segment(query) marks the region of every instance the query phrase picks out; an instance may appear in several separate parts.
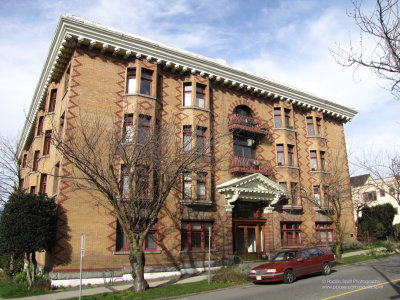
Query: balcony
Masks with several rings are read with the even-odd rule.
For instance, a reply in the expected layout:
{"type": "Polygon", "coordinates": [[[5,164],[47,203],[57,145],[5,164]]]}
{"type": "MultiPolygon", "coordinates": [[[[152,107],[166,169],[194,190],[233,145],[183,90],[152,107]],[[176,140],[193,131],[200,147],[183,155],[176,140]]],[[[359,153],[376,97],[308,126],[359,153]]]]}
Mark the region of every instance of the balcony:
{"type": "Polygon", "coordinates": [[[243,131],[259,135],[267,135],[268,133],[268,129],[267,122],[263,120],[244,115],[235,114],[231,114],[228,118],[228,127],[230,131],[236,130],[243,131]]]}
{"type": "Polygon", "coordinates": [[[268,176],[272,175],[272,166],[270,161],[264,160],[255,159],[241,156],[234,156],[231,161],[230,166],[230,173],[260,173],[264,175],[268,176]]]}

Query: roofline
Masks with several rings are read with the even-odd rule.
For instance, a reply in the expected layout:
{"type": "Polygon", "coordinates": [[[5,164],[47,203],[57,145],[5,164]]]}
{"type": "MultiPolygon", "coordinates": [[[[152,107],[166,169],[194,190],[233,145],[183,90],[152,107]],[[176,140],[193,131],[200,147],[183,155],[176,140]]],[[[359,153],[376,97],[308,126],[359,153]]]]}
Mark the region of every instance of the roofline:
{"type": "Polygon", "coordinates": [[[213,59],[147,39],[68,14],[60,17],[43,69],[34,93],[18,146],[17,154],[19,158],[30,132],[41,103],[45,99],[47,88],[51,82],[60,78],[74,48],[82,44],[87,45],[91,48],[112,52],[114,56],[122,56],[126,59],[131,56],[144,57],[149,60],[154,60],[158,63],[184,72],[189,71],[194,74],[198,73],[202,76],[206,76],[214,81],[258,94],[289,102],[300,107],[317,110],[325,114],[339,119],[343,122],[350,121],[356,115],[357,111],[296,89],[262,76],[230,66],[217,59],[213,59]]]}

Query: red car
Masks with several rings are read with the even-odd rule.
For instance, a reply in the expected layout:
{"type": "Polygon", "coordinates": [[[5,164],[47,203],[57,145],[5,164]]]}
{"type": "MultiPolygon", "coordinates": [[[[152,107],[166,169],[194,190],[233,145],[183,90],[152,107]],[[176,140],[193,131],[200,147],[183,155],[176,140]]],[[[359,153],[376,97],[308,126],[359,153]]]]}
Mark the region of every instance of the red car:
{"type": "Polygon", "coordinates": [[[292,283],[298,277],[315,273],[321,273],[325,275],[330,274],[332,267],[336,265],[336,262],[332,253],[328,253],[316,248],[300,248],[298,249],[294,249],[278,252],[276,256],[269,262],[256,267],[251,270],[249,274],[249,279],[254,282],[263,282],[284,281],[284,283],[292,283]]]}

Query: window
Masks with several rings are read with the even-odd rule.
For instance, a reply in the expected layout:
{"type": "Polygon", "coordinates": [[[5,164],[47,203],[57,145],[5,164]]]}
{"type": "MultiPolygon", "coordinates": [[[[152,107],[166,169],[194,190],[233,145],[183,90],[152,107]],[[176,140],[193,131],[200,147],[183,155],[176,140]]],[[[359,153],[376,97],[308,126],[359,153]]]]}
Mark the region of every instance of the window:
{"type": "Polygon", "coordinates": [[[43,129],[44,117],[42,116],[40,117],[39,117],[38,121],[37,136],[42,135],[43,133],[43,129]]]}
{"type": "Polygon", "coordinates": [[[138,165],[137,167],[136,165],[136,177],[135,182],[136,194],[140,196],[145,197],[149,196],[149,168],[146,166],[142,165],[138,165]]]}
{"type": "Polygon", "coordinates": [[[316,225],[316,237],[317,243],[325,244],[328,243],[333,243],[333,234],[332,223],[328,222],[327,223],[317,222],[316,225]]]}
{"type": "Polygon", "coordinates": [[[36,192],[36,186],[31,186],[30,189],[30,194],[35,194],[36,192]]]}
{"type": "Polygon", "coordinates": [[[25,168],[27,163],[27,154],[25,154],[23,155],[22,168],[25,168]]]}
{"type": "Polygon", "coordinates": [[[205,85],[200,84],[196,84],[196,105],[197,107],[204,108],[205,106],[205,89],[206,89],[205,85]]]}
{"type": "Polygon", "coordinates": [[[129,247],[122,227],[118,221],[117,220],[116,238],[116,250],[117,252],[122,251],[129,251],[129,247]]]}
{"type": "Polygon", "coordinates": [[[64,89],[64,93],[68,90],[69,84],[70,72],[70,68],[69,66],[65,74],[64,89]]]}
{"type": "Polygon", "coordinates": [[[40,187],[39,191],[44,194],[46,193],[47,179],[47,174],[41,174],[40,187]]]}
{"type": "Polygon", "coordinates": [[[254,158],[255,156],[255,147],[256,147],[254,139],[249,139],[249,138],[237,135],[234,135],[233,141],[234,145],[234,155],[237,156],[245,157],[250,158],[254,158]]]}
{"type": "Polygon", "coordinates": [[[163,79],[161,75],[159,74],[158,73],[157,80],[157,97],[158,99],[162,99],[163,93],[163,79]]]}
{"type": "Polygon", "coordinates": [[[325,153],[324,151],[320,151],[320,165],[321,171],[325,171],[325,153]]]}
{"type": "Polygon", "coordinates": [[[183,148],[186,153],[192,149],[192,133],[191,126],[189,125],[184,125],[183,128],[183,148]]]}
{"type": "Polygon", "coordinates": [[[330,206],[329,191],[329,186],[325,185],[323,187],[324,199],[323,197],[324,205],[324,206],[328,207],[330,206]]]}
{"type": "Polygon", "coordinates": [[[197,200],[206,200],[206,173],[198,173],[197,175],[197,179],[196,183],[197,187],[197,200]]]}
{"type": "Polygon", "coordinates": [[[57,92],[57,89],[52,89],[50,95],[50,100],[49,105],[48,112],[54,112],[55,108],[57,92]]]}
{"type": "Polygon", "coordinates": [[[128,94],[132,94],[136,93],[136,69],[134,68],[129,68],[127,72],[127,92],[128,94]]]}
{"type": "Polygon", "coordinates": [[[20,179],[19,184],[19,188],[21,191],[24,187],[24,179],[20,179]]]}
{"type": "Polygon", "coordinates": [[[191,200],[192,198],[192,178],[191,173],[185,172],[183,175],[183,199],[186,200],[191,200]]]}
{"type": "Polygon", "coordinates": [[[43,151],[43,155],[48,155],[50,151],[51,137],[52,132],[53,131],[49,130],[45,132],[45,138],[43,151]]]}
{"type": "Polygon", "coordinates": [[[314,185],[313,188],[314,201],[316,205],[321,205],[320,187],[319,185],[318,185],[314,185]]]}
{"type": "Polygon", "coordinates": [[[198,126],[197,125],[196,136],[196,149],[198,152],[202,152],[205,150],[206,128],[198,126]]]}
{"type": "Polygon", "coordinates": [[[312,248],[308,250],[310,254],[311,257],[316,257],[323,256],[324,254],[324,252],[316,248],[312,248]]]}
{"type": "Polygon", "coordinates": [[[55,194],[58,190],[58,187],[60,179],[60,163],[58,162],[55,166],[54,170],[54,174],[53,189],[53,190],[55,194]]]}
{"type": "Polygon", "coordinates": [[[292,205],[296,205],[297,203],[297,184],[296,182],[292,182],[290,183],[290,187],[291,197],[292,205]]]}
{"type": "Polygon", "coordinates": [[[290,166],[294,166],[294,146],[292,145],[288,145],[288,165],[290,166]]]}
{"type": "Polygon", "coordinates": [[[289,109],[284,109],[285,125],[288,129],[289,128],[291,127],[290,116],[291,110],[289,109]]]}
{"type": "Polygon", "coordinates": [[[151,117],[149,116],[144,115],[140,115],[139,118],[138,138],[138,142],[141,143],[146,142],[146,141],[150,136],[150,121],[151,117]]]}
{"type": "Polygon", "coordinates": [[[278,145],[277,146],[277,156],[278,166],[283,166],[285,164],[284,157],[284,146],[280,144],[278,145]]]}
{"type": "Polygon", "coordinates": [[[365,192],[363,193],[363,197],[364,201],[372,201],[377,200],[377,196],[376,191],[371,191],[369,192],[365,192]]]}
{"type": "Polygon", "coordinates": [[[286,193],[287,189],[287,183],[285,182],[279,182],[279,186],[282,187],[285,191],[286,193]]]}
{"type": "Polygon", "coordinates": [[[192,222],[182,222],[181,227],[181,250],[204,250],[209,248],[209,230],[211,227],[211,246],[213,243],[213,237],[212,222],[206,222],[194,221],[192,222]]]}
{"type": "Polygon", "coordinates": [[[133,141],[133,114],[126,114],[124,115],[123,134],[123,142],[128,143],[133,141]]]}
{"type": "Polygon", "coordinates": [[[277,107],[275,108],[274,109],[274,116],[275,128],[279,128],[282,127],[281,116],[281,108],[277,107]]]}
{"type": "Polygon", "coordinates": [[[307,134],[312,136],[313,134],[314,136],[313,122],[313,118],[311,117],[307,117],[307,134]]]}
{"type": "Polygon", "coordinates": [[[63,131],[65,120],[65,113],[64,111],[60,118],[60,133],[61,137],[63,135],[63,131]]]}
{"type": "Polygon", "coordinates": [[[312,171],[316,171],[317,169],[317,155],[316,151],[310,151],[310,157],[311,165],[311,169],[312,171]]]}
{"type": "Polygon", "coordinates": [[[191,100],[192,90],[192,84],[189,82],[185,83],[184,84],[184,106],[192,106],[191,100]]]}
{"type": "MultiPolygon", "coordinates": [[[[394,214],[397,215],[398,215],[398,207],[394,208],[394,214]]],[[[23,185],[23,181],[22,179],[21,186],[22,188],[23,185]]]]}
{"type": "Polygon", "coordinates": [[[149,231],[146,237],[144,242],[144,246],[143,246],[145,251],[156,250],[157,248],[157,223],[156,223],[152,226],[151,226],[149,231]]]}
{"type": "Polygon", "coordinates": [[[383,189],[379,189],[380,197],[384,197],[385,195],[385,190],[383,189]]]}
{"type": "Polygon", "coordinates": [[[123,196],[128,196],[130,192],[130,181],[129,183],[130,170],[128,166],[126,165],[122,165],[121,168],[121,192],[123,196]]]}
{"type": "MultiPolygon", "coordinates": [[[[143,250],[145,251],[149,251],[156,250],[157,248],[157,232],[158,226],[156,222],[153,226],[151,226],[149,231],[144,241],[143,246],[143,250]]],[[[120,223],[117,220],[116,239],[116,252],[124,252],[129,251],[129,246],[122,227],[120,223]]],[[[139,230],[135,230],[135,233],[139,234],[139,230]]],[[[145,223],[143,226],[143,230],[145,229],[146,225],[145,223]]]]}
{"type": "Polygon", "coordinates": [[[140,93],[146,95],[151,95],[152,93],[152,77],[153,71],[145,69],[142,69],[141,72],[141,78],[140,89],[140,93]]]}
{"type": "Polygon", "coordinates": [[[299,222],[281,222],[281,240],[282,246],[288,246],[301,245],[302,241],[301,240],[301,223],[299,222]]]}
{"type": "Polygon", "coordinates": [[[316,118],[316,132],[318,136],[321,136],[321,118],[316,118]]]}
{"type": "Polygon", "coordinates": [[[34,153],[33,164],[32,169],[33,171],[37,171],[38,167],[38,163],[40,152],[41,151],[35,151],[34,153]]]}

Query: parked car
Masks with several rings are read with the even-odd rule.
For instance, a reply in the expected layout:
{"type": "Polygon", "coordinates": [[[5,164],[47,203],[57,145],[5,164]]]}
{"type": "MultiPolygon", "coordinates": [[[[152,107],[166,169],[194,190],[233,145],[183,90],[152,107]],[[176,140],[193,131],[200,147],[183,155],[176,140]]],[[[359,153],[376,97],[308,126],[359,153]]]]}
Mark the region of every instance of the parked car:
{"type": "Polygon", "coordinates": [[[331,270],[336,264],[334,256],[331,252],[325,252],[315,247],[313,248],[302,248],[283,251],[278,252],[270,262],[258,266],[252,269],[249,274],[249,279],[254,282],[263,282],[284,281],[284,283],[291,283],[296,280],[297,277],[315,273],[321,273],[325,275],[330,274],[331,270]]]}

